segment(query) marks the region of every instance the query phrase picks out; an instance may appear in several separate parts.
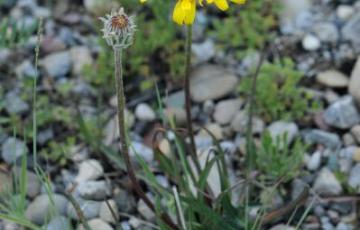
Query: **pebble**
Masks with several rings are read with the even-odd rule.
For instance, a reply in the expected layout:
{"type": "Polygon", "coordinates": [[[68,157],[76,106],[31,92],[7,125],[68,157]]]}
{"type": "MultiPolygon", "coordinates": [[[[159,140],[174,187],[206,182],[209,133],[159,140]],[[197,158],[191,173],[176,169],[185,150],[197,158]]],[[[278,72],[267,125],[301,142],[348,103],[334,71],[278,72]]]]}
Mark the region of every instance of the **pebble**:
{"type": "Polygon", "coordinates": [[[350,95],[352,95],[357,104],[360,105],[360,89],[359,91],[360,85],[360,56],[359,56],[353,69],[351,75],[349,84],[349,88],[348,88],[350,95]]]}
{"type": "Polygon", "coordinates": [[[184,109],[183,108],[175,107],[168,107],[170,108],[166,108],[165,113],[166,118],[169,120],[175,119],[175,123],[179,126],[186,124],[186,113],[184,109]]]}
{"type": "Polygon", "coordinates": [[[70,221],[66,217],[62,216],[57,216],[52,219],[47,226],[46,230],[70,230],[72,229],[70,221]]]}
{"type": "Polygon", "coordinates": [[[213,41],[214,40],[208,39],[201,43],[196,43],[192,44],[191,49],[192,49],[192,53],[195,54],[195,63],[198,64],[207,62],[215,56],[215,45],[213,41]]]}
{"type": "MultiPolygon", "coordinates": [[[[247,132],[248,122],[249,119],[246,111],[239,111],[235,116],[231,123],[231,126],[233,130],[242,134],[244,134],[247,132]]],[[[254,116],[252,122],[252,133],[255,134],[261,133],[264,131],[265,127],[265,123],[259,118],[254,116]]]]}
{"type": "Polygon", "coordinates": [[[141,103],[137,105],[135,111],[135,115],[139,120],[149,122],[154,121],[156,119],[156,115],[154,111],[148,104],[144,103],[141,103]]]}
{"type": "Polygon", "coordinates": [[[218,124],[214,123],[209,123],[211,124],[206,125],[206,127],[205,127],[208,131],[207,131],[206,132],[203,128],[199,133],[199,135],[205,136],[209,136],[211,137],[208,132],[209,131],[212,135],[217,139],[215,140],[222,140],[223,138],[223,133],[222,129],[218,124]]]}
{"type": "Polygon", "coordinates": [[[199,67],[191,73],[190,87],[190,91],[191,97],[195,102],[205,102],[206,100],[210,100],[219,99],[227,95],[232,92],[235,88],[237,84],[238,80],[236,76],[231,74],[226,71],[223,67],[214,65],[204,65],[199,67]]]}
{"type": "Polygon", "coordinates": [[[107,13],[113,9],[118,9],[119,7],[119,5],[115,2],[100,2],[97,0],[84,0],[84,5],[86,9],[87,10],[91,13],[97,16],[101,16],[106,13],[107,13]]]}
{"type": "Polygon", "coordinates": [[[280,121],[276,121],[271,124],[267,128],[274,141],[278,138],[282,139],[284,136],[285,135],[286,135],[288,144],[289,144],[297,137],[299,133],[299,129],[295,122],[290,122],[280,121]]]}
{"type": "Polygon", "coordinates": [[[348,129],[357,124],[360,122],[360,115],[358,110],[354,102],[353,97],[349,96],[344,96],[335,102],[326,109],[323,115],[324,115],[324,120],[328,125],[341,129],[348,129]]]}
{"type": "Polygon", "coordinates": [[[24,101],[16,91],[9,91],[5,96],[5,107],[6,111],[10,114],[22,114],[27,113],[30,108],[29,104],[24,101]]]}
{"type": "Polygon", "coordinates": [[[178,91],[171,94],[165,98],[165,103],[167,107],[183,108],[185,104],[185,94],[183,90],[179,91],[178,91]]]}
{"type": "Polygon", "coordinates": [[[32,201],[28,206],[25,213],[26,217],[31,221],[35,223],[40,225],[44,224],[46,220],[49,220],[54,212],[63,215],[66,213],[66,210],[68,203],[67,199],[62,195],[58,194],[52,194],[51,197],[54,203],[54,206],[50,199],[48,195],[49,194],[41,194],[32,201]]]}
{"type": "Polygon", "coordinates": [[[354,14],[347,22],[343,28],[342,29],[342,34],[345,40],[351,41],[354,45],[359,45],[360,43],[360,14],[354,14]]]}
{"type": "Polygon", "coordinates": [[[32,77],[30,78],[36,77],[36,70],[34,66],[30,61],[31,60],[24,60],[20,65],[16,67],[15,72],[18,78],[21,79],[25,78],[26,77],[32,77]]]}
{"type": "Polygon", "coordinates": [[[305,35],[302,41],[302,45],[305,50],[310,51],[315,51],[319,49],[321,47],[321,43],[319,39],[315,36],[311,34],[306,34],[308,35],[305,35]]]}
{"type": "Polygon", "coordinates": [[[320,167],[321,163],[321,158],[322,156],[321,151],[317,151],[310,156],[306,165],[308,170],[313,171],[315,171],[320,167]]]}
{"type": "Polygon", "coordinates": [[[360,163],[357,163],[351,170],[348,178],[348,182],[349,186],[357,191],[357,193],[360,193],[360,163]]]}
{"type": "Polygon", "coordinates": [[[132,142],[129,152],[130,156],[134,162],[138,162],[138,161],[137,157],[139,156],[147,163],[152,163],[154,159],[154,154],[152,149],[146,146],[140,142],[132,142]]]}
{"type": "Polygon", "coordinates": [[[114,217],[115,214],[116,218],[117,217],[119,216],[119,212],[118,207],[115,201],[113,200],[109,200],[106,202],[102,202],[100,208],[99,215],[102,220],[107,222],[109,223],[116,224],[117,220],[114,217]],[[108,207],[110,206],[111,208],[108,207]],[[113,212],[114,214],[113,216],[113,212]]]}
{"type": "Polygon", "coordinates": [[[71,61],[71,55],[69,51],[61,51],[63,52],[58,52],[47,55],[40,63],[44,68],[48,75],[49,76],[56,79],[60,78],[65,76],[70,72],[72,64],[71,61]]]}
{"type": "Polygon", "coordinates": [[[297,229],[291,226],[289,226],[285,224],[279,224],[275,226],[274,225],[271,229],[270,227],[270,230],[294,230],[297,229]]]}
{"type": "Polygon", "coordinates": [[[353,136],[358,144],[359,142],[360,144],[360,125],[356,125],[352,127],[350,131],[353,136]]]}
{"type": "Polygon", "coordinates": [[[145,218],[145,219],[149,221],[153,221],[155,218],[156,217],[154,213],[145,203],[141,198],[137,204],[137,209],[138,213],[141,213],[139,214],[145,218]]]}
{"type": "Polygon", "coordinates": [[[352,157],[352,158],[354,161],[359,163],[360,161],[360,149],[358,146],[354,151],[352,157]]]}
{"type": "Polygon", "coordinates": [[[82,182],[91,180],[95,180],[99,178],[104,174],[104,170],[102,166],[99,161],[93,159],[89,159],[80,163],[79,168],[79,172],[75,180],[79,183],[82,182]]]}
{"type": "Polygon", "coordinates": [[[312,27],[314,34],[319,38],[321,42],[324,42],[335,43],[338,41],[339,37],[339,33],[337,28],[333,23],[329,22],[321,22],[316,24],[312,27]]]}
{"type": "MultiPolygon", "coordinates": [[[[101,206],[101,202],[94,201],[88,200],[76,199],[84,215],[85,219],[87,219],[87,220],[95,218],[99,216],[100,206],[101,206]]],[[[78,216],[72,204],[69,204],[67,208],[67,213],[68,217],[73,218],[71,219],[79,220],[78,216]]]]}
{"type": "Polygon", "coordinates": [[[336,70],[326,70],[328,71],[321,72],[317,74],[316,78],[319,83],[325,86],[333,88],[345,88],[348,86],[349,82],[349,78],[344,74],[336,70]]]}
{"type": "Polygon", "coordinates": [[[90,48],[88,48],[84,46],[75,46],[77,47],[72,47],[70,50],[71,59],[73,64],[72,67],[72,73],[75,75],[81,75],[83,72],[85,66],[91,66],[93,63],[93,61],[91,53],[89,49],[90,48]]]}
{"type": "Polygon", "coordinates": [[[335,149],[340,147],[341,146],[341,142],[340,138],[337,134],[324,131],[317,129],[313,129],[309,130],[305,130],[302,132],[305,142],[309,144],[314,144],[314,143],[323,145],[324,146],[331,149],[335,149]]]}
{"type": "Polygon", "coordinates": [[[329,169],[323,167],[316,178],[313,187],[314,191],[316,192],[320,195],[326,195],[324,196],[331,195],[340,195],[343,191],[340,183],[335,176],[329,169]]]}
{"type": "Polygon", "coordinates": [[[106,198],[106,196],[110,196],[111,190],[110,185],[105,181],[84,181],[80,183],[79,183],[77,187],[77,190],[79,194],[83,199],[92,200],[102,200],[106,198]]]}
{"type": "Polygon", "coordinates": [[[243,104],[243,100],[241,99],[227,99],[229,100],[224,100],[217,103],[215,107],[215,110],[213,114],[213,117],[216,122],[221,125],[225,125],[230,123],[243,104]]]}
{"type": "Polygon", "coordinates": [[[299,197],[299,196],[307,186],[307,184],[303,181],[300,179],[296,178],[292,181],[291,186],[291,196],[292,200],[294,200],[299,197]]]}
{"type": "Polygon", "coordinates": [[[115,189],[114,194],[114,199],[118,207],[118,209],[122,211],[128,213],[133,212],[136,206],[136,203],[135,198],[126,191],[121,189],[115,189]]]}
{"type": "MultiPolygon", "coordinates": [[[[93,230],[114,230],[114,228],[110,225],[104,221],[100,219],[91,219],[93,220],[89,220],[88,223],[89,227],[93,230]]],[[[80,226],[76,229],[79,230],[86,230],[82,225],[78,225],[80,226]]]]}
{"type": "Polygon", "coordinates": [[[348,20],[353,14],[355,11],[353,7],[349,5],[339,5],[336,10],[336,14],[338,18],[344,21],[348,20]]]}
{"type": "Polygon", "coordinates": [[[25,143],[22,141],[18,139],[11,137],[10,136],[2,145],[2,149],[1,147],[2,153],[2,157],[5,162],[9,164],[11,164],[15,163],[17,159],[21,157],[23,154],[27,154],[28,153],[28,149],[25,143]]]}

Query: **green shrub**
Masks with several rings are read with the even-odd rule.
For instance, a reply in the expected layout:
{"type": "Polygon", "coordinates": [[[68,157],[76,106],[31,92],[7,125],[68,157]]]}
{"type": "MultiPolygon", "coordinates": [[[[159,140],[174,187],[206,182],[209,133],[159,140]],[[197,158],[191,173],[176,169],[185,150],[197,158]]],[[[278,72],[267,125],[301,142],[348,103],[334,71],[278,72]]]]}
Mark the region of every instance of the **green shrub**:
{"type": "MultiPolygon", "coordinates": [[[[287,120],[300,119],[309,111],[318,109],[320,106],[319,102],[313,99],[313,95],[298,86],[303,76],[301,72],[296,70],[293,61],[287,57],[280,60],[276,60],[272,63],[266,63],[261,67],[256,86],[256,101],[255,106],[257,114],[262,116],[267,121],[280,120],[287,120]]],[[[241,82],[239,88],[241,93],[250,94],[251,90],[252,79],[248,77],[241,82]]]]}
{"type": "Polygon", "coordinates": [[[0,48],[2,47],[13,48],[13,47],[21,45],[27,41],[37,28],[37,23],[29,27],[26,27],[17,21],[6,18],[2,18],[0,22],[0,48]]]}
{"type": "Polygon", "coordinates": [[[280,7],[279,3],[275,1],[263,0],[251,0],[242,8],[234,8],[230,10],[227,17],[223,19],[216,18],[214,21],[215,30],[210,33],[226,48],[242,48],[236,52],[238,57],[243,56],[243,50],[252,50],[261,48],[265,42],[271,40],[274,35],[271,30],[278,24],[276,18],[280,7]]]}
{"type": "Polygon", "coordinates": [[[274,140],[273,139],[269,132],[265,132],[262,138],[260,146],[257,150],[256,155],[256,163],[258,168],[263,174],[266,178],[264,179],[269,179],[272,181],[278,181],[280,178],[284,182],[291,180],[299,174],[303,161],[306,148],[302,142],[298,139],[294,142],[292,146],[288,145],[287,135],[279,136],[274,140]]]}

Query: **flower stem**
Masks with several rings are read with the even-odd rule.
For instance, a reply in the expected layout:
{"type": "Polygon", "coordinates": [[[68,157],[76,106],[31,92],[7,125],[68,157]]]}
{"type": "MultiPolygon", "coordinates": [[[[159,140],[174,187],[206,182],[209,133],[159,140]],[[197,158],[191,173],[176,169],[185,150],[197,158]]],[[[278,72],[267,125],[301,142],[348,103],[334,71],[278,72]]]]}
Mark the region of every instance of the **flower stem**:
{"type": "Polygon", "coordinates": [[[190,77],[191,57],[192,35],[192,25],[189,25],[185,28],[187,28],[186,40],[185,55],[185,77],[184,81],[185,97],[185,105],[188,135],[190,139],[191,156],[196,168],[198,173],[201,171],[200,165],[197,156],[196,152],[196,148],[192,123],[191,106],[190,85],[190,77]]]}
{"type": "MultiPolygon", "coordinates": [[[[142,189],[137,179],[133,169],[129,154],[129,150],[126,138],[125,123],[125,100],[124,87],[122,75],[122,48],[114,46],[113,48],[114,52],[115,62],[115,76],[117,97],[118,107],[118,122],[120,137],[121,152],[126,166],[128,175],[134,189],[137,194],[154,213],[155,211],[155,206],[146,195],[142,189]]],[[[172,221],[168,215],[162,212],[161,216],[162,220],[173,229],[179,229],[172,221]]]]}

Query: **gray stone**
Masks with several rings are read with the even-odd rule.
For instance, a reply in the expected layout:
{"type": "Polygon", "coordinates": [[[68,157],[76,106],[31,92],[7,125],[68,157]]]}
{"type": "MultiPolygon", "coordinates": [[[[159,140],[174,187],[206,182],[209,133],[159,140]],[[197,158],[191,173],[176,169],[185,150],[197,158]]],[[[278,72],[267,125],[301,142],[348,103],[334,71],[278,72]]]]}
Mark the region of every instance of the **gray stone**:
{"type": "Polygon", "coordinates": [[[26,112],[30,109],[30,106],[19,96],[17,92],[13,91],[11,91],[7,93],[5,97],[5,108],[8,113],[13,114],[22,114],[26,112]]]}
{"type": "MultiPolygon", "coordinates": [[[[88,222],[89,227],[93,230],[114,230],[114,228],[110,225],[104,221],[100,219],[93,219],[89,221],[88,222]]],[[[81,225],[76,229],[79,230],[87,230],[81,225]]]]}
{"type": "Polygon", "coordinates": [[[328,87],[337,88],[344,88],[348,87],[349,82],[349,78],[344,74],[336,70],[326,70],[328,71],[320,72],[316,77],[316,78],[319,83],[328,87]]]}
{"type": "Polygon", "coordinates": [[[12,164],[19,158],[24,154],[26,154],[28,153],[28,149],[25,143],[22,141],[12,137],[9,137],[2,145],[2,157],[5,162],[9,164],[12,164]]]}
{"type": "Polygon", "coordinates": [[[53,204],[51,201],[48,195],[49,194],[42,194],[34,199],[29,205],[26,210],[25,214],[28,219],[33,222],[40,225],[44,224],[45,222],[50,220],[53,214],[54,215],[58,215],[56,214],[64,215],[66,212],[66,208],[68,204],[68,203],[67,199],[63,196],[58,194],[52,194],[51,197],[52,201],[53,199],[53,204]]]}
{"type": "Polygon", "coordinates": [[[146,121],[150,122],[155,120],[156,119],[156,115],[154,111],[148,104],[144,103],[141,103],[137,105],[135,111],[135,115],[138,119],[142,121],[146,121]]]}
{"type": "Polygon", "coordinates": [[[328,148],[333,149],[339,148],[341,146],[341,142],[340,138],[337,134],[324,131],[317,129],[313,129],[309,130],[305,130],[302,132],[305,142],[309,143],[310,144],[320,144],[328,148]]]}
{"type": "MultiPolygon", "coordinates": [[[[88,201],[83,200],[78,198],[77,201],[84,215],[85,219],[87,219],[87,220],[95,218],[99,216],[100,206],[101,206],[101,202],[93,201],[88,200],[88,201]]],[[[71,219],[79,220],[78,216],[72,204],[69,204],[67,208],[67,213],[68,217],[73,218],[71,219]]]]}
{"type": "Polygon", "coordinates": [[[59,52],[51,54],[47,56],[42,60],[41,61],[41,65],[42,65],[49,76],[55,78],[59,78],[64,76],[70,72],[71,66],[71,57],[70,52],[66,51],[61,51],[63,52],[59,52]]]}
{"type": "Polygon", "coordinates": [[[239,110],[242,104],[243,104],[243,100],[239,99],[231,99],[227,100],[223,100],[216,104],[215,109],[213,116],[214,119],[218,124],[223,125],[229,124],[239,110]]]}
{"type": "Polygon", "coordinates": [[[165,98],[165,103],[167,107],[170,107],[183,108],[185,104],[185,95],[183,90],[176,92],[171,94],[165,98]]]}
{"type": "Polygon", "coordinates": [[[274,141],[275,140],[278,138],[282,139],[284,135],[286,135],[288,144],[292,142],[297,136],[299,134],[299,130],[297,125],[293,122],[278,121],[274,121],[268,128],[268,129],[274,141]]]}
{"type": "Polygon", "coordinates": [[[15,71],[18,78],[21,79],[24,77],[36,77],[36,70],[32,63],[31,64],[30,60],[24,60],[20,65],[16,67],[15,71]]]}
{"type": "Polygon", "coordinates": [[[117,218],[119,214],[118,206],[114,200],[108,200],[106,203],[105,201],[101,203],[99,215],[101,219],[107,222],[111,223],[116,224],[117,220],[114,216],[115,215],[117,218]],[[109,207],[110,205],[110,209],[109,207]],[[114,215],[112,214],[114,213],[114,215]]]}
{"type": "Polygon", "coordinates": [[[356,45],[359,45],[360,43],[360,14],[354,14],[350,19],[345,25],[342,29],[342,34],[344,38],[344,39],[348,40],[352,42],[356,45]]]}
{"type": "Polygon", "coordinates": [[[196,59],[195,63],[200,64],[198,63],[203,63],[208,61],[215,56],[215,47],[214,43],[211,39],[207,39],[202,43],[193,43],[191,49],[192,49],[192,53],[195,54],[196,59]]]}
{"type": "Polygon", "coordinates": [[[186,122],[186,113],[184,109],[179,107],[170,107],[165,109],[165,115],[168,120],[173,119],[175,119],[176,124],[180,126],[184,125],[186,122]]]}
{"type": "Polygon", "coordinates": [[[360,115],[352,97],[350,96],[344,96],[337,101],[335,102],[326,109],[323,115],[324,115],[324,121],[329,125],[338,128],[343,129],[347,129],[352,127],[360,122],[360,115]]]}
{"type": "Polygon", "coordinates": [[[132,161],[138,162],[138,156],[142,158],[146,163],[152,163],[154,159],[154,154],[152,149],[139,142],[132,142],[131,147],[129,150],[130,157],[134,160],[132,161]]]}
{"type": "Polygon", "coordinates": [[[236,86],[238,81],[237,77],[229,73],[223,68],[221,66],[211,65],[206,65],[199,67],[191,73],[190,88],[191,97],[194,101],[199,102],[203,102],[207,100],[219,99],[227,95],[233,91],[236,86]]]}
{"type": "Polygon", "coordinates": [[[86,181],[79,183],[77,187],[77,190],[79,194],[83,199],[92,200],[102,200],[106,198],[106,196],[110,196],[111,190],[110,185],[105,181],[86,181]]]}
{"type": "Polygon", "coordinates": [[[360,163],[357,163],[351,170],[348,178],[348,182],[349,186],[357,191],[357,193],[360,193],[360,163]]]}
{"type": "Polygon", "coordinates": [[[83,161],[79,166],[79,172],[75,180],[79,183],[85,181],[91,180],[95,180],[99,178],[104,174],[104,170],[102,166],[99,161],[92,159],[88,159],[90,160],[83,161]]]}
{"type": "Polygon", "coordinates": [[[334,174],[328,169],[327,168],[323,168],[319,173],[314,183],[313,187],[314,191],[318,193],[320,195],[340,195],[343,191],[340,183],[336,178],[334,174]]]}
{"type": "Polygon", "coordinates": [[[351,95],[353,96],[358,105],[360,105],[360,67],[360,56],[359,56],[355,65],[352,71],[348,89],[350,94],[351,95]]]}
{"type": "Polygon", "coordinates": [[[320,151],[317,151],[311,155],[308,160],[306,165],[308,170],[313,171],[317,170],[320,167],[321,163],[321,159],[322,155],[320,151]]]}
{"type": "Polygon", "coordinates": [[[289,226],[285,224],[279,224],[274,226],[269,230],[294,230],[297,228],[289,226]]]}
{"type": "Polygon", "coordinates": [[[153,211],[148,207],[142,199],[140,199],[137,205],[137,211],[141,214],[139,215],[143,216],[146,220],[151,221],[155,219],[155,215],[153,211]]]}
{"type": "Polygon", "coordinates": [[[122,212],[129,213],[133,211],[136,207],[136,202],[134,197],[130,194],[124,190],[120,189],[117,189],[114,193],[114,199],[118,207],[118,209],[122,211],[122,212]]]}
{"type": "Polygon", "coordinates": [[[304,29],[308,27],[312,24],[312,20],[308,16],[307,12],[311,9],[312,4],[310,0],[299,1],[293,0],[282,0],[283,9],[280,16],[281,30],[282,32],[287,34],[296,32],[296,30],[300,29],[304,29]]]}
{"type": "Polygon", "coordinates": [[[316,36],[321,40],[319,41],[326,42],[335,43],[337,42],[339,38],[339,34],[338,30],[334,24],[330,22],[322,22],[315,24],[315,26],[313,27],[313,31],[316,36]]]}
{"type": "Polygon", "coordinates": [[[70,230],[72,229],[70,221],[66,217],[62,216],[57,216],[51,220],[47,226],[46,230],[70,230]]]}
{"type": "Polygon", "coordinates": [[[81,75],[85,66],[91,66],[93,62],[92,56],[90,51],[89,48],[88,48],[84,46],[78,46],[76,47],[72,47],[70,51],[72,62],[73,63],[72,68],[72,73],[76,75],[81,75]]]}
{"type": "Polygon", "coordinates": [[[99,16],[108,12],[112,10],[113,9],[118,9],[120,5],[115,2],[109,1],[101,2],[103,1],[93,0],[84,0],[84,5],[87,11],[97,16],[99,16]]]}
{"type": "Polygon", "coordinates": [[[292,186],[291,192],[291,196],[292,200],[294,200],[298,198],[300,194],[305,190],[303,189],[307,189],[307,184],[303,181],[297,178],[296,178],[292,181],[291,188],[292,186]]]}
{"type": "Polygon", "coordinates": [[[350,6],[351,5],[347,5],[343,4],[345,5],[339,5],[336,10],[336,14],[338,18],[344,21],[348,20],[353,14],[355,11],[354,7],[350,6]]]}
{"type": "Polygon", "coordinates": [[[311,34],[307,34],[303,39],[302,41],[302,45],[305,50],[309,51],[313,51],[317,50],[321,47],[321,43],[319,39],[315,36],[311,34]]]}
{"type": "MultiPolygon", "coordinates": [[[[232,122],[231,123],[231,127],[233,130],[242,134],[245,134],[247,131],[249,116],[248,118],[247,112],[243,111],[239,111],[235,116],[232,122]]],[[[252,124],[252,133],[255,134],[262,133],[265,128],[265,123],[258,117],[253,117],[252,124]]]]}
{"type": "Polygon", "coordinates": [[[356,125],[352,127],[350,131],[353,136],[358,144],[359,142],[360,144],[360,125],[356,125]]]}

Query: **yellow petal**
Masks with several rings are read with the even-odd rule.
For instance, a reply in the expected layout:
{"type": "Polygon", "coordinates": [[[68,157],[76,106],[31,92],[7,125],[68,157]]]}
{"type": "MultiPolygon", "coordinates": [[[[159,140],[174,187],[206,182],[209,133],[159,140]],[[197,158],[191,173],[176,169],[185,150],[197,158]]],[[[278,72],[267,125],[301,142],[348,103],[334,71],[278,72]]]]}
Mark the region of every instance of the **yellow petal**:
{"type": "Polygon", "coordinates": [[[178,1],[175,6],[174,8],[173,15],[173,22],[174,20],[177,24],[182,25],[185,17],[185,14],[182,8],[181,1],[178,1]]]}
{"type": "Polygon", "coordinates": [[[141,3],[144,3],[148,0],[140,0],[141,3]]]}
{"type": "Polygon", "coordinates": [[[229,6],[228,5],[227,0],[215,0],[215,4],[219,9],[224,11],[228,9],[229,6]]]}
{"type": "Polygon", "coordinates": [[[245,4],[246,2],[246,0],[231,0],[231,2],[233,2],[237,4],[245,4]]]}
{"type": "Polygon", "coordinates": [[[189,25],[193,24],[194,20],[195,20],[196,12],[196,3],[197,2],[193,1],[191,3],[191,8],[187,13],[185,20],[185,24],[189,25]]]}

